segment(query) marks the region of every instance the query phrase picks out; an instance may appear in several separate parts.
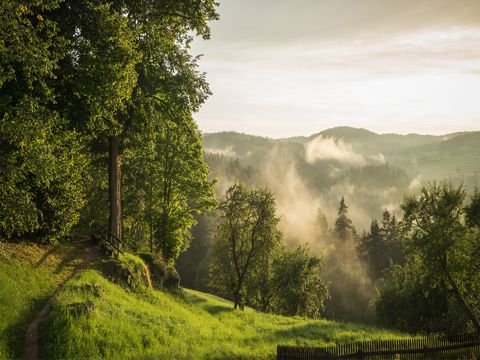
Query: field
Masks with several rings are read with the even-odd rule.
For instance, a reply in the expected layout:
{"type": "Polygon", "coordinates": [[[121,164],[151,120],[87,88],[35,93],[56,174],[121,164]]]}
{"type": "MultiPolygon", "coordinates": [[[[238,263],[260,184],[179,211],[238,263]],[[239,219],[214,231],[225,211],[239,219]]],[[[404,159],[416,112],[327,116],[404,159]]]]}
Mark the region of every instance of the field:
{"type": "Polygon", "coordinates": [[[93,269],[89,269],[76,276],[65,285],[52,312],[43,325],[43,357],[51,359],[67,358],[72,359],[104,358],[117,359],[274,359],[277,344],[309,346],[346,343],[358,340],[404,338],[402,334],[365,326],[321,320],[313,320],[302,318],[291,318],[260,313],[248,308],[243,312],[233,310],[230,302],[214,296],[186,289],[177,294],[151,290],[143,290],[136,294],[110,282],[93,269]],[[91,315],[72,315],[66,308],[66,304],[90,301],[96,305],[91,315]]]}
{"type": "Polygon", "coordinates": [[[76,247],[63,245],[54,247],[49,247],[34,245],[4,243],[0,241],[0,359],[13,358],[20,358],[22,354],[23,341],[28,323],[59,284],[70,275],[77,257],[76,247]]]}

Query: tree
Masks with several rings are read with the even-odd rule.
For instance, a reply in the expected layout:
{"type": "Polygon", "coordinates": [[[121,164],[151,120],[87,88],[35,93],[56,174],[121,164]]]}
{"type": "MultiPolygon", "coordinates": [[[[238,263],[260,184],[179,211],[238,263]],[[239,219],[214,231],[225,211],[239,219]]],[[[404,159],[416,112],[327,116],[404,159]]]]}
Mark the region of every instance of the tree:
{"type": "Polygon", "coordinates": [[[476,187],[472,196],[471,195],[470,203],[465,208],[465,212],[467,225],[472,229],[475,229],[477,238],[480,240],[480,191],[476,187]]]}
{"type": "Polygon", "coordinates": [[[380,283],[378,289],[378,296],[374,301],[377,318],[381,325],[398,329],[402,331],[415,332],[426,332],[431,333],[446,332],[450,334],[457,334],[467,331],[466,324],[467,320],[461,310],[451,298],[447,284],[443,281],[438,282],[429,272],[424,270],[424,264],[421,258],[417,256],[411,256],[404,265],[394,264],[386,270],[385,277],[380,283]]]}
{"type": "Polygon", "coordinates": [[[385,245],[386,257],[388,258],[388,262],[393,262],[397,264],[402,264],[404,261],[403,246],[399,232],[399,226],[396,217],[389,212],[386,208],[382,214],[381,233],[385,245]]]}
{"type": "Polygon", "coordinates": [[[187,53],[194,33],[208,39],[209,33],[208,21],[218,18],[213,0],[168,0],[160,3],[154,0],[139,2],[134,0],[105,2],[104,1],[66,1],[56,13],[56,20],[70,44],[67,58],[62,62],[58,75],[59,81],[58,92],[62,95],[58,102],[58,109],[68,115],[72,127],[91,137],[91,149],[109,154],[108,168],[109,178],[109,232],[122,239],[121,165],[123,156],[136,142],[129,141],[139,135],[148,140],[151,131],[160,131],[158,125],[166,119],[171,121],[188,116],[199,108],[209,94],[204,74],[197,72],[197,59],[187,53]]]}
{"type": "Polygon", "coordinates": [[[398,227],[396,219],[394,215],[392,216],[388,210],[384,210],[382,217],[381,227],[376,219],[372,221],[369,232],[365,233],[359,240],[358,249],[360,256],[366,263],[369,269],[369,274],[372,280],[377,280],[382,277],[383,272],[392,262],[398,264],[403,263],[403,249],[398,232],[398,227]]]}
{"type": "Polygon", "coordinates": [[[273,276],[272,281],[275,300],[275,312],[289,316],[306,316],[319,319],[324,308],[323,302],[328,296],[328,291],[326,283],[321,279],[321,270],[323,263],[321,259],[310,255],[307,247],[300,246],[295,249],[284,249],[277,258],[273,261],[273,276]]]}
{"type": "Polygon", "coordinates": [[[276,312],[275,295],[274,270],[274,262],[278,256],[277,253],[279,249],[276,247],[269,251],[265,251],[261,252],[258,258],[253,264],[246,280],[246,295],[249,305],[263,312],[276,312]]]}
{"type": "Polygon", "coordinates": [[[331,231],[330,227],[329,226],[328,221],[325,215],[320,208],[319,210],[318,208],[315,224],[315,232],[318,237],[323,240],[325,240],[329,238],[331,231]]]}
{"type": "Polygon", "coordinates": [[[126,111],[126,104],[136,84],[138,75],[135,68],[141,57],[138,48],[137,39],[139,35],[138,30],[132,29],[130,20],[110,3],[105,3],[98,1],[67,1],[57,10],[56,18],[62,33],[69,43],[68,54],[62,62],[58,74],[59,80],[57,90],[60,95],[57,108],[70,119],[72,128],[82,132],[89,137],[108,137],[108,154],[109,211],[108,232],[122,240],[121,197],[121,146],[119,137],[123,130],[122,112],[126,111]]]}
{"type": "Polygon", "coordinates": [[[388,256],[385,252],[386,248],[378,221],[374,219],[371,224],[369,232],[365,234],[360,238],[358,248],[360,255],[366,262],[368,264],[370,276],[373,279],[378,279],[381,275],[382,270],[386,268],[388,264],[388,256]]]}
{"type": "Polygon", "coordinates": [[[59,7],[60,1],[44,1],[39,4],[13,1],[3,1],[0,5],[0,159],[0,232],[8,237],[29,235],[37,241],[46,242],[54,242],[69,235],[71,228],[77,221],[84,203],[85,193],[84,185],[87,178],[85,173],[86,157],[82,152],[83,144],[78,134],[68,129],[66,119],[52,108],[56,100],[53,83],[60,59],[64,58],[66,42],[51,19],[52,12],[59,7]]]}
{"type": "Polygon", "coordinates": [[[338,239],[344,241],[348,240],[352,236],[353,230],[352,220],[348,218],[348,207],[343,196],[340,202],[336,221],[335,222],[334,232],[338,239]]]}
{"type": "Polygon", "coordinates": [[[455,188],[449,183],[434,184],[423,188],[419,197],[406,197],[401,206],[404,213],[402,227],[408,253],[421,257],[426,273],[434,279],[433,284],[445,282],[453,294],[454,298],[478,333],[480,333],[480,324],[474,310],[475,297],[470,296],[478,283],[478,275],[472,278],[472,273],[469,271],[474,263],[479,261],[472,254],[472,241],[467,235],[467,227],[464,222],[464,212],[463,203],[466,194],[462,187],[455,188]]]}
{"type": "Polygon", "coordinates": [[[212,259],[210,266],[211,286],[225,294],[230,294],[234,301],[234,307],[243,310],[245,303],[246,288],[245,283],[256,263],[263,258],[271,256],[275,248],[279,243],[281,235],[277,228],[279,220],[275,213],[276,212],[275,197],[267,190],[256,190],[248,191],[243,185],[235,184],[227,190],[226,196],[221,202],[219,208],[221,216],[213,246],[212,259]]]}
{"type": "Polygon", "coordinates": [[[177,114],[175,121],[167,119],[157,124],[159,128],[154,131],[150,132],[150,137],[146,139],[144,135],[138,136],[138,143],[132,151],[127,151],[125,155],[125,166],[127,177],[125,181],[127,198],[126,206],[128,211],[130,206],[133,211],[126,214],[130,218],[136,219],[135,223],[142,223],[147,226],[148,240],[150,252],[160,252],[166,262],[171,263],[177,258],[180,252],[188,247],[191,227],[196,223],[195,216],[206,210],[210,209],[216,204],[213,189],[214,182],[208,180],[209,170],[203,159],[203,151],[201,141],[201,135],[189,113],[183,115],[177,114]],[[139,211],[139,203],[143,210],[139,211]]]}

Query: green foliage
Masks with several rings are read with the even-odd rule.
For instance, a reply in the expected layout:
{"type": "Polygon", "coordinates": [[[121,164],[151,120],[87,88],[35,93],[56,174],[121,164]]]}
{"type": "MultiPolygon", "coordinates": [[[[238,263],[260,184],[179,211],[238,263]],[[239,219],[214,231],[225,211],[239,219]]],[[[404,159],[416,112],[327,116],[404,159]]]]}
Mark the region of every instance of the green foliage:
{"type": "Polygon", "coordinates": [[[148,266],[150,274],[152,284],[155,289],[163,289],[164,287],[167,274],[167,266],[161,257],[157,255],[149,253],[141,253],[137,255],[144,261],[144,263],[148,266]]]}
{"type": "Polygon", "coordinates": [[[369,274],[372,280],[377,280],[383,276],[383,271],[392,263],[403,264],[403,245],[400,238],[398,226],[395,215],[392,216],[388,210],[385,210],[382,216],[382,222],[380,227],[376,219],[373,220],[370,227],[370,231],[362,236],[359,240],[358,249],[360,256],[366,263],[369,269],[369,274]]]}
{"type": "Polygon", "coordinates": [[[474,192],[470,199],[470,203],[465,207],[465,212],[467,224],[470,228],[475,228],[478,232],[480,229],[480,192],[478,188],[475,188],[474,192]]]}
{"type": "Polygon", "coordinates": [[[469,218],[468,213],[469,209],[475,207],[475,195],[472,199],[472,203],[466,208],[467,216],[464,216],[464,206],[465,192],[461,187],[456,188],[450,183],[435,183],[422,189],[419,197],[407,197],[402,204],[404,215],[401,225],[406,247],[406,267],[394,267],[391,271],[391,277],[380,291],[380,299],[377,305],[384,321],[406,328],[412,325],[404,313],[387,312],[384,308],[396,302],[395,297],[399,297],[397,303],[407,302],[412,306],[416,303],[418,312],[428,320],[421,325],[428,329],[434,327],[427,322],[433,315],[443,319],[455,318],[461,323],[458,327],[467,328],[467,319],[478,332],[480,328],[478,321],[479,309],[477,294],[479,281],[478,272],[478,241],[473,234],[468,232],[469,218]],[[451,316],[451,303],[461,311],[463,316],[455,315],[451,316]],[[430,293],[440,292],[433,300],[441,300],[440,304],[431,302],[430,293]],[[418,295],[424,293],[423,299],[418,295]]]}
{"type": "MultiPolygon", "coordinates": [[[[36,240],[53,242],[70,234],[85,204],[85,195],[88,188],[88,200],[81,224],[84,231],[104,229],[107,209],[106,182],[106,137],[120,135],[120,154],[110,154],[110,162],[119,165],[122,152],[129,167],[125,178],[135,182],[127,202],[127,233],[146,225],[145,211],[136,211],[147,203],[158,203],[149,207],[157,240],[157,247],[170,262],[188,245],[188,231],[194,223],[193,215],[212,205],[212,184],[207,181],[208,170],[203,161],[200,134],[191,116],[210,94],[204,74],[197,70],[197,59],[188,53],[194,33],[205,38],[209,36],[208,21],[218,18],[215,2],[210,0],[195,1],[189,0],[163,2],[147,1],[140,4],[136,1],[36,1],[25,4],[19,1],[7,0],[0,5],[1,20],[0,25],[0,141],[0,231],[9,237],[33,234],[36,240]],[[148,174],[151,161],[158,171],[150,181],[159,185],[146,196],[149,185],[136,176],[148,174]]],[[[143,244],[130,244],[139,247],[143,244]]]]}
{"type": "Polygon", "coordinates": [[[279,256],[273,261],[273,276],[272,280],[275,303],[274,311],[280,314],[292,316],[298,315],[314,318],[320,318],[321,314],[324,309],[323,301],[328,297],[328,291],[326,283],[321,279],[321,269],[323,265],[322,260],[309,254],[308,248],[304,247],[298,247],[292,250],[284,249],[279,256]]]}
{"type": "Polygon", "coordinates": [[[243,309],[245,303],[246,285],[247,279],[253,274],[253,270],[256,266],[265,267],[266,262],[271,261],[274,250],[279,244],[282,235],[277,228],[279,219],[276,215],[275,197],[267,190],[248,190],[242,185],[234,184],[227,192],[225,198],[220,204],[219,208],[221,216],[214,242],[210,267],[211,285],[222,294],[234,296],[234,306],[243,309]]]}
{"type": "Polygon", "coordinates": [[[2,2],[0,9],[2,13],[0,47],[0,59],[2,72],[0,74],[0,137],[2,145],[0,151],[0,231],[9,237],[29,234],[38,241],[53,242],[69,234],[73,225],[77,222],[84,200],[85,169],[86,159],[82,152],[83,148],[78,134],[66,129],[64,120],[52,108],[55,98],[51,84],[55,77],[54,72],[65,52],[65,41],[59,34],[55,23],[50,20],[52,10],[58,7],[58,1],[47,1],[38,6],[32,4],[28,5],[15,1],[2,2]]]}
{"type": "Polygon", "coordinates": [[[431,276],[427,275],[420,258],[413,257],[403,266],[397,264],[392,266],[387,270],[386,278],[380,285],[378,298],[374,301],[378,320],[382,326],[399,329],[403,331],[435,333],[440,332],[452,334],[463,333],[467,331],[465,316],[448,294],[448,286],[444,283],[437,283],[433,284],[431,276]]]}
{"type": "Polygon", "coordinates": [[[209,255],[213,238],[215,216],[213,211],[205,215],[201,215],[196,217],[197,224],[191,229],[192,239],[190,245],[186,251],[182,253],[176,261],[175,266],[181,276],[182,282],[182,286],[192,289],[203,291],[207,291],[208,287],[208,271],[209,255]]]}
{"type": "Polygon", "coordinates": [[[232,303],[214,296],[186,289],[181,296],[153,290],[142,293],[130,292],[108,281],[95,271],[88,270],[68,282],[57,297],[57,301],[41,330],[44,337],[41,357],[51,359],[137,359],[161,359],[275,359],[277,344],[313,346],[343,344],[353,341],[362,340],[408,338],[403,334],[365,326],[296,317],[286,317],[257,312],[248,307],[242,312],[232,310],[232,303]],[[88,317],[71,317],[66,310],[68,303],[92,301],[95,305],[95,311],[88,317]],[[90,283],[104,289],[102,296],[96,297],[90,292],[79,292],[77,287],[90,283]]]}
{"type": "Polygon", "coordinates": [[[58,285],[70,275],[74,267],[77,250],[73,246],[58,245],[49,247],[22,243],[14,244],[0,241],[0,359],[18,359],[22,357],[26,329],[29,323],[58,285]]]}
{"type": "Polygon", "coordinates": [[[120,254],[118,259],[113,259],[102,261],[99,265],[99,267],[106,277],[115,282],[135,291],[141,291],[147,288],[152,288],[152,283],[149,268],[140,257],[127,253],[123,254],[125,255],[120,254]]]}
{"type": "Polygon", "coordinates": [[[103,3],[95,1],[66,1],[55,14],[55,19],[65,37],[69,42],[68,54],[62,62],[59,71],[59,79],[57,91],[60,95],[58,103],[61,110],[69,119],[73,127],[83,131],[90,135],[98,136],[105,133],[110,134],[117,134],[123,129],[119,117],[119,112],[125,109],[125,103],[130,97],[139,76],[134,68],[141,58],[136,41],[139,35],[138,30],[132,29],[130,21],[110,3],[103,3]]]}
{"type": "Polygon", "coordinates": [[[347,206],[343,196],[340,202],[336,221],[335,222],[334,231],[335,235],[338,239],[342,241],[346,241],[352,237],[352,233],[353,227],[351,219],[348,216],[348,206],[347,206]]]}
{"type": "Polygon", "coordinates": [[[135,239],[147,243],[151,251],[161,253],[165,261],[171,263],[177,258],[181,251],[187,248],[190,240],[190,229],[195,223],[195,216],[215,205],[215,201],[213,193],[213,182],[208,180],[209,171],[204,161],[200,134],[192,118],[186,114],[176,116],[175,122],[166,118],[152,129],[149,136],[146,140],[143,135],[138,137],[137,145],[132,150],[125,153],[126,187],[126,215],[131,218],[132,225],[144,228],[144,239],[135,239]]]}

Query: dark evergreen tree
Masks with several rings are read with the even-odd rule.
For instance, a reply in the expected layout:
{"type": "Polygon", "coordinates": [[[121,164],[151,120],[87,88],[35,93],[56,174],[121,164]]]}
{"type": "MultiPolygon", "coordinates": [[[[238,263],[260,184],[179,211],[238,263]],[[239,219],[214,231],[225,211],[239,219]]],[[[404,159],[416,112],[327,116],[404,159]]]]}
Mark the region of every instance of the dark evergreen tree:
{"type": "Polygon", "coordinates": [[[385,252],[386,248],[384,238],[382,235],[382,230],[375,218],[370,225],[370,230],[360,238],[358,248],[361,258],[367,263],[369,274],[372,279],[377,279],[381,276],[381,272],[385,269],[388,263],[388,256],[385,252]]]}
{"type": "Polygon", "coordinates": [[[340,202],[336,221],[335,222],[335,226],[334,230],[336,237],[340,240],[345,241],[351,238],[354,233],[351,219],[348,216],[348,207],[343,196],[340,202]]]}

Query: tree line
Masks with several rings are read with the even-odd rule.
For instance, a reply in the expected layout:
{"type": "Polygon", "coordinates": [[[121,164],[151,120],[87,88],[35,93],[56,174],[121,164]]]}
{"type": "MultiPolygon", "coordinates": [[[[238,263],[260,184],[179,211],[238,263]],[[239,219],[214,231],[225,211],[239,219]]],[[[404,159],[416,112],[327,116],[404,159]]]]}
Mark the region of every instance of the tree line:
{"type": "MultiPolygon", "coordinates": [[[[234,307],[242,309],[246,304],[264,312],[315,317],[330,317],[340,319],[360,319],[353,308],[349,307],[348,300],[363,301],[356,292],[362,275],[350,257],[355,256],[377,291],[366,299],[378,324],[399,329],[403,331],[457,333],[479,331],[478,324],[480,309],[478,299],[479,273],[478,256],[480,249],[480,193],[477,189],[469,199],[464,189],[443,181],[425,186],[418,195],[405,197],[401,205],[402,216],[399,220],[388,210],[383,211],[380,222],[373,218],[368,231],[358,235],[349,216],[345,198],[340,201],[334,224],[331,228],[323,212],[319,210],[315,231],[322,240],[320,253],[314,245],[293,247],[287,243],[278,229],[279,219],[276,213],[275,197],[267,190],[248,190],[245,186],[236,184],[229,188],[211,222],[206,217],[194,231],[199,239],[203,239],[209,234],[213,235],[201,245],[194,243],[196,253],[203,252],[202,264],[193,273],[196,279],[185,279],[191,286],[211,290],[234,301],[234,307]],[[334,251],[328,251],[332,243],[334,251]]],[[[179,265],[181,273],[186,259],[195,262],[186,252],[180,259],[179,265]]]]}

